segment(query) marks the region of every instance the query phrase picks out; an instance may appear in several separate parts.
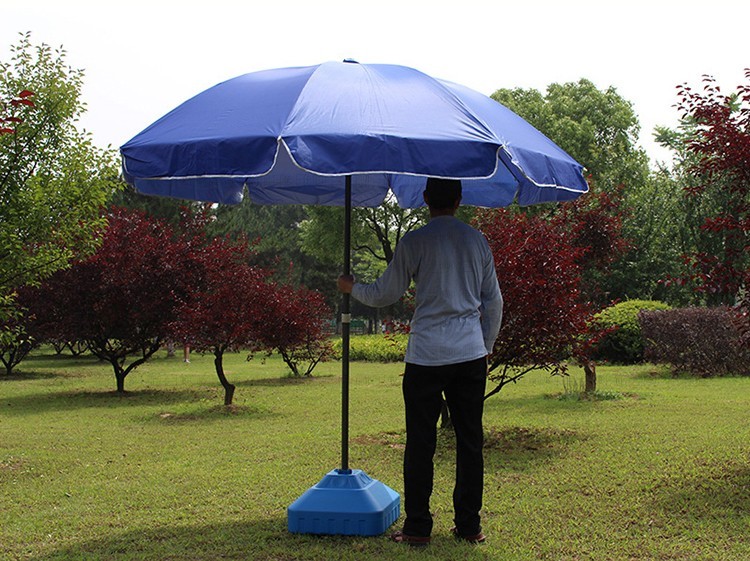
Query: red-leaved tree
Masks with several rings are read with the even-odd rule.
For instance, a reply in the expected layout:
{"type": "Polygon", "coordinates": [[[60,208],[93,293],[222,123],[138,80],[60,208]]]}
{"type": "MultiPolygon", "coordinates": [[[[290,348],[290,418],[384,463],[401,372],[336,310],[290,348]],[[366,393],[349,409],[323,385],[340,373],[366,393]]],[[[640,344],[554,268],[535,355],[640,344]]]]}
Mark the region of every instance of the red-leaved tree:
{"type": "Polygon", "coordinates": [[[554,374],[566,373],[566,361],[587,331],[592,310],[581,297],[582,268],[579,262],[585,249],[573,245],[570,238],[562,234],[558,224],[539,214],[527,214],[502,210],[481,211],[477,214],[476,225],[486,236],[493,254],[498,277],[505,302],[502,329],[489,359],[490,369],[489,380],[496,384],[485,397],[496,394],[508,383],[515,382],[531,370],[542,369],[554,374]]]}
{"type": "Polygon", "coordinates": [[[70,334],[65,325],[67,317],[77,305],[77,299],[69,297],[71,288],[68,276],[64,271],[59,271],[39,285],[35,286],[28,285],[21,287],[18,291],[18,301],[20,306],[27,310],[27,321],[25,327],[28,334],[39,344],[46,343],[52,345],[59,354],[67,345],[72,349],[78,349],[79,345],[72,341],[64,340],[70,334]]]}
{"type": "Polygon", "coordinates": [[[332,355],[333,349],[325,328],[326,322],[333,314],[321,293],[302,287],[295,287],[273,284],[270,289],[266,303],[268,310],[263,319],[263,325],[254,346],[254,350],[270,352],[277,351],[295,376],[311,376],[313,370],[318,363],[327,359],[332,355]]]}
{"type": "MultiPolygon", "coordinates": [[[[691,267],[690,279],[700,292],[714,295],[714,300],[738,304],[738,320],[741,331],[746,334],[750,331],[748,316],[750,309],[750,213],[750,83],[739,86],[733,95],[723,94],[713,78],[705,75],[703,88],[697,91],[684,84],[677,90],[680,100],[678,106],[683,122],[688,124],[687,149],[693,156],[689,164],[689,170],[700,182],[686,189],[687,196],[711,201],[712,209],[700,227],[704,235],[719,240],[712,252],[696,252],[686,259],[691,267]]],[[[745,78],[750,82],[750,69],[745,69],[745,78]]]]}
{"type": "Polygon", "coordinates": [[[630,246],[622,234],[622,189],[616,189],[608,193],[596,191],[592,184],[591,192],[583,197],[539,212],[528,213],[507,209],[478,211],[475,224],[486,236],[493,254],[505,304],[503,326],[490,359],[490,380],[496,384],[486,397],[499,392],[506,384],[517,381],[530,370],[541,369],[554,374],[565,374],[568,360],[572,359],[583,366],[586,376],[586,392],[596,391],[596,371],[591,356],[598,343],[610,330],[605,330],[592,321],[593,314],[611,303],[599,286],[610,272],[610,267],[630,246]]]}
{"type": "Polygon", "coordinates": [[[271,286],[265,281],[269,273],[249,264],[252,254],[246,240],[232,241],[225,238],[217,238],[196,250],[196,263],[201,273],[189,297],[178,310],[178,317],[172,326],[175,336],[189,344],[191,348],[199,352],[213,353],[215,369],[220,382],[225,391],[224,404],[228,406],[232,404],[236,386],[228,381],[223,366],[224,353],[248,347],[262,335],[268,315],[276,312],[269,305],[271,286]]]}
{"type": "Polygon", "coordinates": [[[582,269],[582,296],[595,307],[602,307],[610,304],[610,295],[602,291],[602,283],[610,273],[611,266],[631,248],[631,242],[623,236],[623,186],[613,188],[611,192],[599,191],[589,178],[590,190],[588,194],[570,202],[558,206],[551,220],[562,236],[566,237],[569,244],[579,250],[577,261],[582,269]]]}
{"type": "Polygon", "coordinates": [[[236,388],[227,378],[222,364],[225,352],[248,349],[252,352],[278,352],[294,374],[309,376],[317,363],[329,356],[331,348],[323,326],[330,313],[322,295],[314,291],[276,284],[270,281],[272,271],[253,265],[258,257],[246,239],[215,238],[209,241],[206,236],[206,225],[211,215],[205,208],[195,213],[184,208],[181,230],[193,245],[196,275],[190,294],[179,309],[178,318],[171,326],[175,337],[189,344],[193,350],[213,353],[216,373],[225,391],[224,404],[231,406],[236,388]]]}
{"type": "Polygon", "coordinates": [[[176,318],[179,307],[187,298],[199,269],[195,264],[194,249],[189,238],[179,236],[163,221],[152,219],[142,212],[113,207],[108,214],[108,227],[103,234],[102,243],[96,254],[66,270],[56,273],[51,281],[50,298],[54,298],[59,308],[58,338],[67,341],[85,341],[93,354],[111,364],[115,375],[117,393],[124,393],[126,376],[153,355],[170,335],[169,330],[176,318]]]}

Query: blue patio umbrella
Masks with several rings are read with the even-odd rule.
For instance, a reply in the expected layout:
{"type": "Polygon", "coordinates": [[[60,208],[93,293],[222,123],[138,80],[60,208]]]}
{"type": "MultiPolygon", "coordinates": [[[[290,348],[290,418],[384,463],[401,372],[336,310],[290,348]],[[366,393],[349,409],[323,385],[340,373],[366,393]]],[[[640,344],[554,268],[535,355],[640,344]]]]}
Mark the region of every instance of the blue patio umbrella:
{"type": "MultiPolygon", "coordinates": [[[[352,206],[379,206],[390,193],[402,208],[421,207],[426,176],[462,179],[464,204],[486,207],[504,207],[515,201],[522,205],[575,199],[588,190],[581,165],[530,124],[499,103],[467,87],[431,77],[407,66],[342,62],[253,72],[226,81],[192,97],[121,146],[124,178],[141,193],[234,205],[247,196],[256,204],[344,205],[345,209],[343,274],[350,273],[350,230],[352,206]]],[[[341,467],[331,472],[289,507],[289,530],[299,532],[368,535],[382,533],[398,516],[398,494],[360,471],[348,468],[350,296],[344,295],[342,305],[342,430],[341,467]]]]}

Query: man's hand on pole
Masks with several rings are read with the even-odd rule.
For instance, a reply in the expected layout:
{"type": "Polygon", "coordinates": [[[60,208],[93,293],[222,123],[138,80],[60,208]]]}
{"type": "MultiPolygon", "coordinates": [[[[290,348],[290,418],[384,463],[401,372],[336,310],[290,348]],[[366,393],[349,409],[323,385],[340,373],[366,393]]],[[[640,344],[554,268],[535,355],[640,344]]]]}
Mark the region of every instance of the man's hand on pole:
{"type": "Polygon", "coordinates": [[[338,290],[343,293],[350,294],[352,290],[355,280],[352,275],[339,275],[337,282],[338,290]]]}

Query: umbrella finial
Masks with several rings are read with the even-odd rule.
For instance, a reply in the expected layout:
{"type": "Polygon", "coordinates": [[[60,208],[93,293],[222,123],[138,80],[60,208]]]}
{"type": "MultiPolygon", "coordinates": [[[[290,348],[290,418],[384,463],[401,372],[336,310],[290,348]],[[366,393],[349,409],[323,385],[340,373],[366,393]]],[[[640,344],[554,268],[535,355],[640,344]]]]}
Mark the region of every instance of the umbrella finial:
{"type": "Polygon", "coordinates": [[[345,63],[350,63],[359,64],[359,62],[351,58],[346,58],[342,61],[345,63]]]}

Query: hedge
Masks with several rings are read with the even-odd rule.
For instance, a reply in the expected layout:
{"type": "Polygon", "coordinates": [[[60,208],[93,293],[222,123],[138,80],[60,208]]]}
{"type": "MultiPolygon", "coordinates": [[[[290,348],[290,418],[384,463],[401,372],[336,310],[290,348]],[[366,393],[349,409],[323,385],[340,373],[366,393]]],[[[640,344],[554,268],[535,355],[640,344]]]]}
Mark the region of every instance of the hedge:
{"type": "Polygon", "coordinates": [[[645,358],[651,362],[671,364],[675,373],[686,373],[703,377],[734,375],[750,375],[750,347],[742,344],[736,320],[736,311],[726,307],[707,308],[699,307],[659,311],[645,311],[640,314],[639,320],[646,345],[645,358]]]}
{"type": "MultiPolygon", "coordinates": [[[[350,337],[350,360],[355,361],[384,362],[400,362],[404,360],[405,353],[408,336],[404,334],[376,334],[374,335],[358,335],[350,337]]],[[[334,343],[334,354],[337,359],[341,359],[341,339],[337,339],[334,343]]]]}
{"type": "Polygon", "coordinates": [[[605,335],[597,346],[594,356],[599,360],[605,360],[618,363],[633,363],[642,361],[644,357],[644,344],[638,319],[639,312],[643,310],[663,310],[671,308],[667,304],[659,301],[645,300],[628,300],[614,305],[601,311],[595,315],[595,321],[598,327],[603,329],[616,328],[611,332],[605,335]]]}

